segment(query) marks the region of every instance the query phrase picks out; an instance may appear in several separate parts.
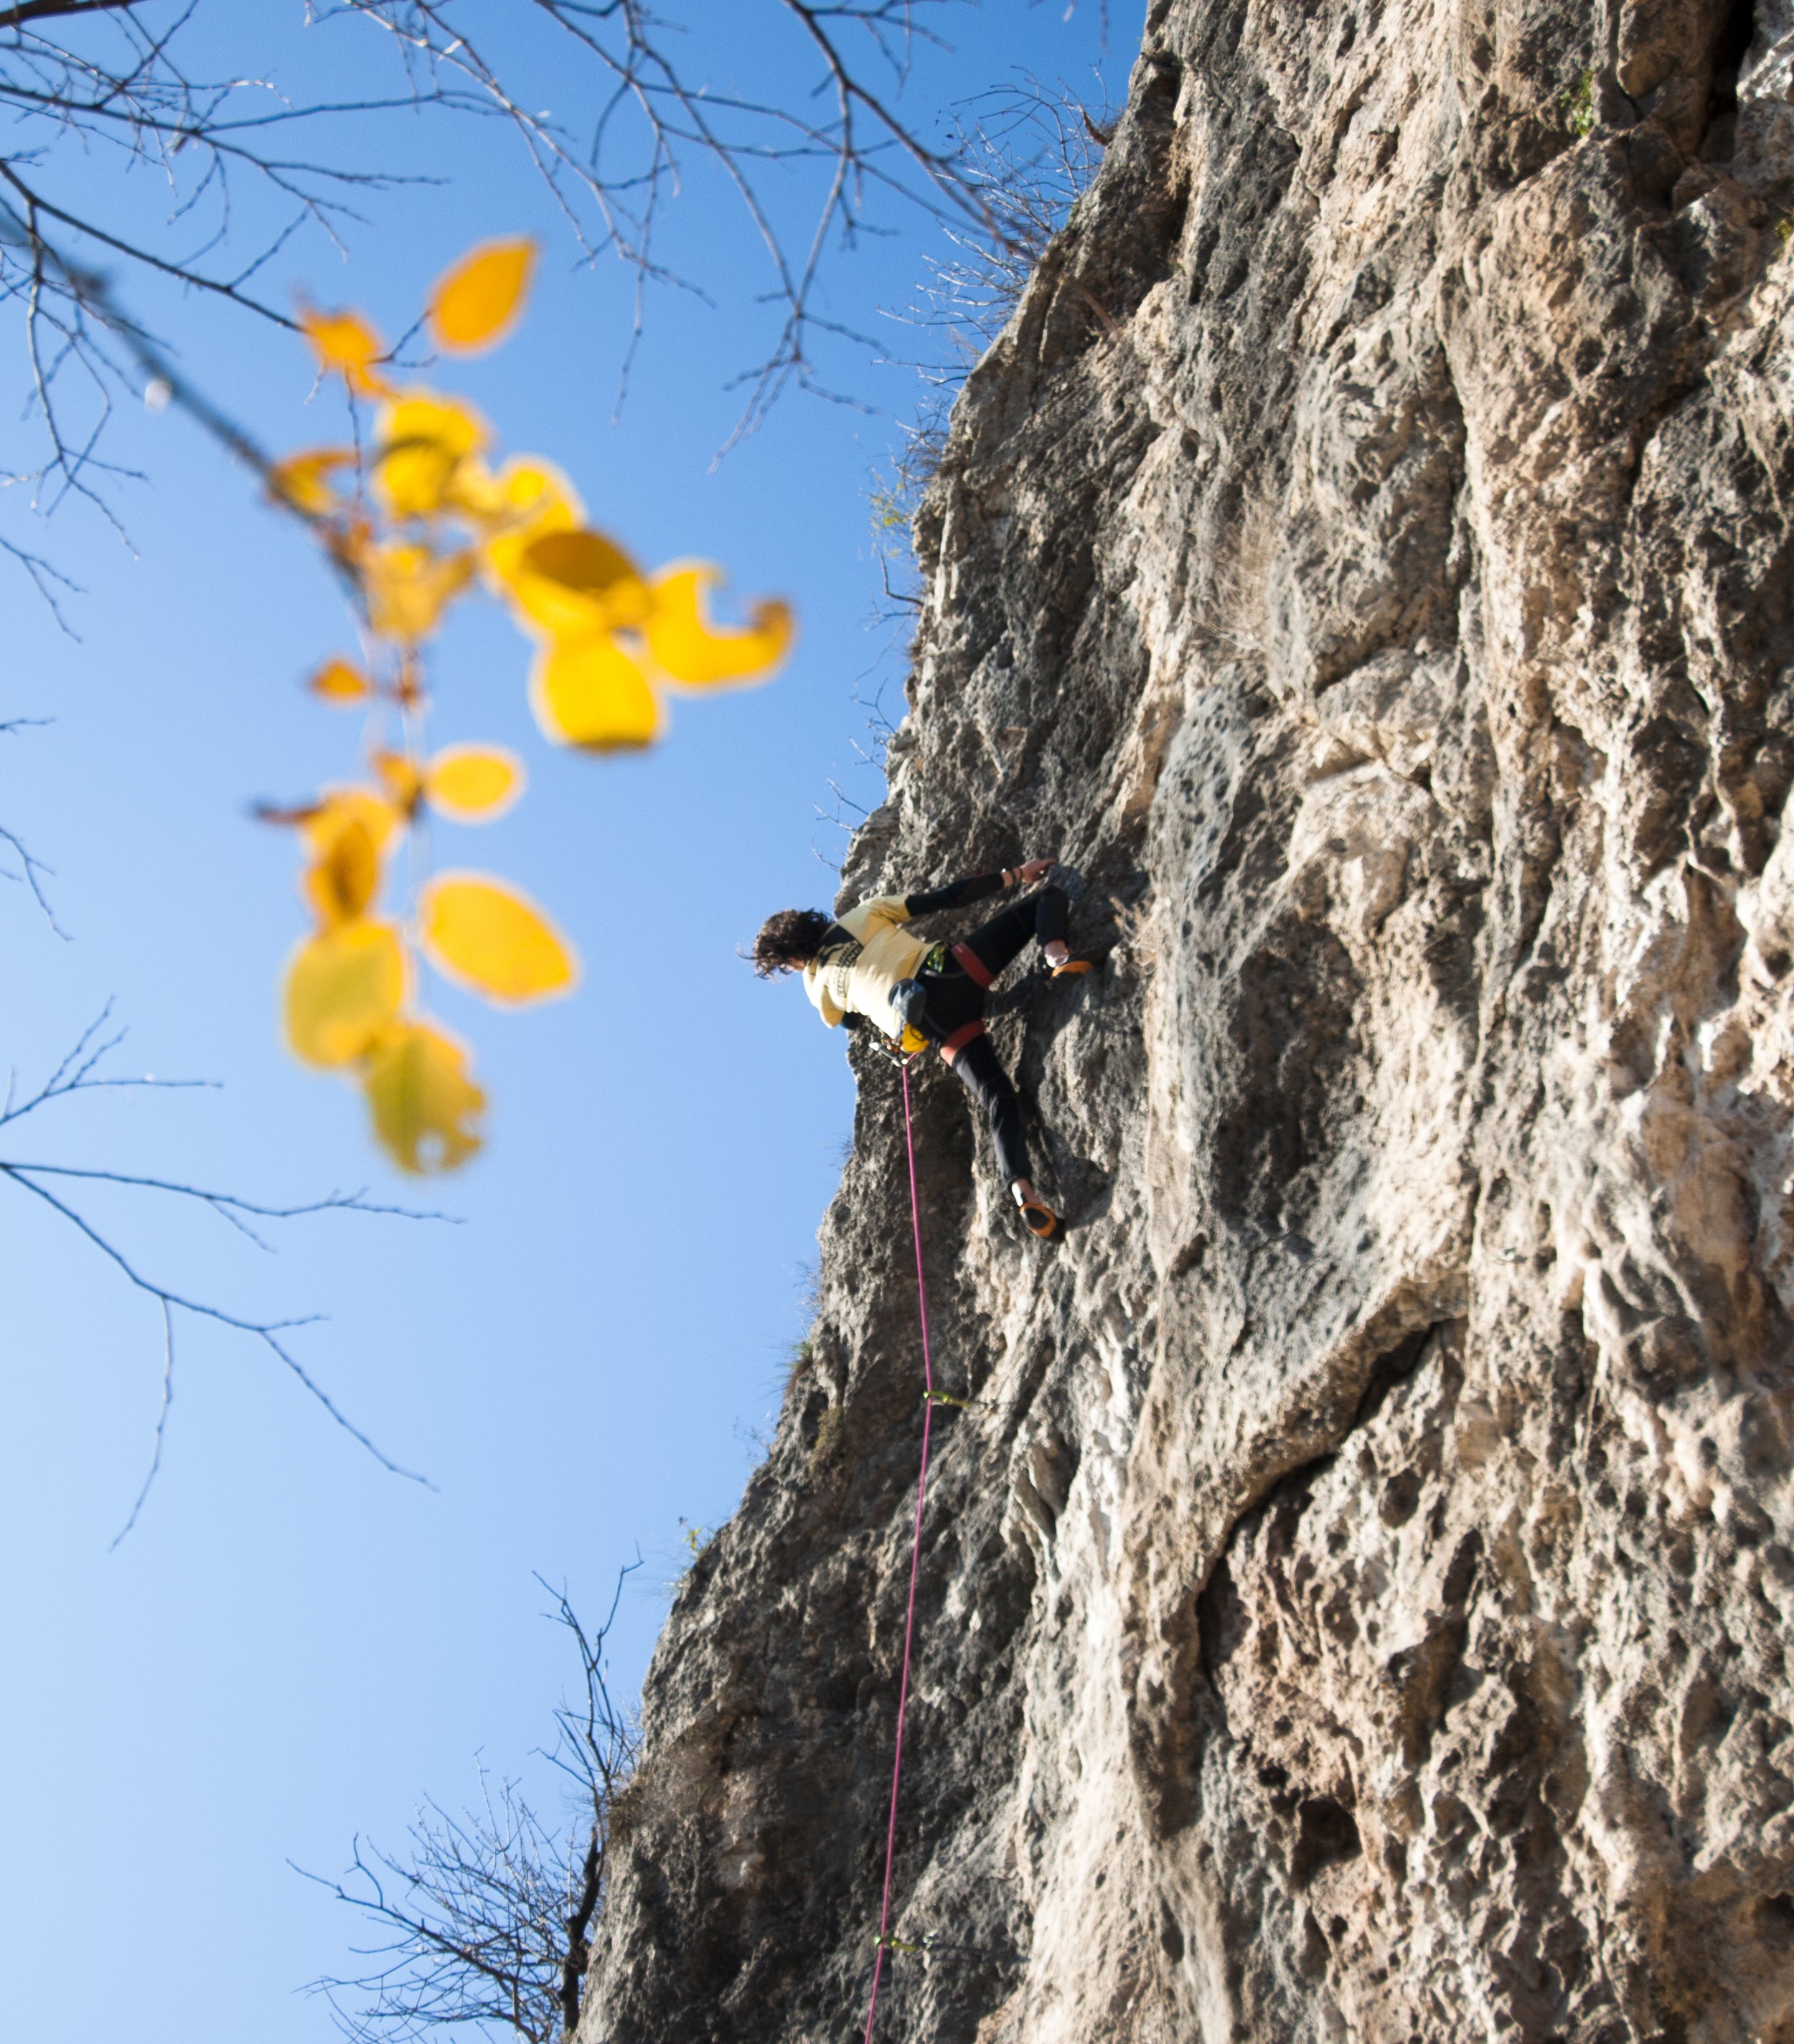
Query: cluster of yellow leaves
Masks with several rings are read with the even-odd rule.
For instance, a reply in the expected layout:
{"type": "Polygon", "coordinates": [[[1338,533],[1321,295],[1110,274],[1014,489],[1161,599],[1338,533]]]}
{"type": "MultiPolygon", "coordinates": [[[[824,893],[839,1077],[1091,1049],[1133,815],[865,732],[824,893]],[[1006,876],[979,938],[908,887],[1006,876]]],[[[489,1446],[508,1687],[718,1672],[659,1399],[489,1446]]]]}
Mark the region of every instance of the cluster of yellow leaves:
{"type": "Polygon", "coordinates": [[[372,760],[380,785],[330,788],[316,805],[285,815],[298,828],[308,855],[302,886],[315,927],[290,959],[285,984],[285,1032],[294,1054],[309,1066],[352,1073],[363,1086],[379,1139],[405,1170],[453,1169],[478,1149],[484,1094],[471,1077],[467,1050],[440,1026],[413,1012],[413,948],[445,976],[498,1004],[521,1005],[570,989],[578,971],[570,947],[532,901],[501,882],[475,874],[443,874],[424,883],[410,932],[378,910],[387,866],[394,851],[426,809],[462,822],[480,822],[502,813],[522,788],[523,770],[513,755],[497,747],[457,746],[417,766],[404,755],[377,751],[372,760]]]}
{"type": "MultiPolygon", "coordinates": [[[[283,1010],[288,1045],[305,1063],[352,1076],[363,1089],[378,1140],[407,1171],[453,1170],[478,1150],[485,1101],[465,1047],[415,1005],[420,962],[497,1005],[525,1005],[570,991],[578,975],[572,947],[541,908],[491,874],[451,870],[424,879],[398,914],[381,909],[397,853],[432,816],[461,824],[493,821],[516,801],[525,782],[522,763],[502,747],[472,743],[423,752],[424,649],[455,600],[480,586],[498,597],[536,647],[528,686],[537,724],[553,742],[599,753],[647,746],[664,730],[666,694],[705,692],[765,679],[786,655],[793,633],[789,609],[776,601],[755,605],[743,627],[717,624],[706,598],[723,578],[708,563],[684,562],[645,574],[617,542],[593,528],[569,480],[549,462],[525,455],[494,463],[491,428],[465,401],[393,380],[382,338],[359,313],[305,309],[301,322],[322,374],[340,377],[350,400],[378,402],[366,445],[306,448],[276,465],[271,494],[307,522],[354,595],[363,636],[361,658],[326,660],[307,684],[319,701],[370,715],[366,782],[327,789],[313,803],[263,814],[296,828],[306,855],[301,887],[314,925],[287,965],[283,1010]]],[[[517,321],[529,285],[533,244],[514,240],[478,247],[439,282],[425,309],[424,329],[440,352],[470,355],[494,345],[517,321]]]]}

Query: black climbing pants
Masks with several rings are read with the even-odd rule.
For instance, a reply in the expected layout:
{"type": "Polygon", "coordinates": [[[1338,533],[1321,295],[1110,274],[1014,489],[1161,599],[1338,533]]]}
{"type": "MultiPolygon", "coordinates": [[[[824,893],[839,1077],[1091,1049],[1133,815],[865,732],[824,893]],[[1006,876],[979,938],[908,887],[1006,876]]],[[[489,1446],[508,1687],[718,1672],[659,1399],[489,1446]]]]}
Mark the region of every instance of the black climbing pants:
{"type": "MultiPolygon", "coordinates": [[[[980,1033],[957,1050],[951,1066],[988,1121],[1005,1184],[1031,1177],[1017,1097],[988,1037],[980,1033]]],[[[1013,962],[1032,937],[1044,944],[1066,938],[1068,900],[1062,889],[1047,885],[1035,895],[1005,909],[962,940],[993,982],[1013,962]]],[[[949,955],[939,969],[920,974],[926,991],[929,1022],[941,1037],[947,1037],[985,1016],[985,989],[949,955]]]]}
{"type": "Polygon", "coordinates": [[[1037,893],[1000,912],[962,941],[977,955],[994,980],[1020,953],[1031,936],[1043,944],[1066,939],[1069,901],[1062,889],[1050,885],[1042,887],[1037,893]]]}
{"type": "Polygon", "coordinates": [[[992,1134],[1001,1178],[1006,1185],[1032,1176],[1022,1128],[1019,1102],[1011,1082],[1003,1070],[988,1035],[980,1035],[956,1051],[951,1067],[985,1116],[992,1134]]]}

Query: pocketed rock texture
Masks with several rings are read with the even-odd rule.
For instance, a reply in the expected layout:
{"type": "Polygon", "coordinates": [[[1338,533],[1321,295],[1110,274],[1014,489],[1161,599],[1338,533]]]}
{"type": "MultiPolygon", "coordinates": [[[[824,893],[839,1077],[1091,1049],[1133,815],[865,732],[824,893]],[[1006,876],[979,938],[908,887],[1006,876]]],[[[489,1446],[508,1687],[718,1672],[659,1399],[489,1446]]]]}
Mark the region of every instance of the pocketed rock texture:
{"type": "MultiPolygon", "coordinates": [[[[894,1892],[897,1931],[878,2033],[934,2044],[1504,2039],[1709,2044],[1794,2040],[1794,1703],[1783,1638],[1794,1604],[1794,618],[1790,603],[1794,1],[1175,0],[1157,6],[1105,166],[964,394],[916,531],[928,592],[888,799],[855,843],[843,898],[1055,849],[1081,879],[1073,936],[1107,956],[1082,983],[1015,974],[997,1043],[1020,1081],[1069,1235],[1055,1251],[1020,1238],[951,1076],[917,1066],[917,1129],[938,1372],[973,1407],[938,1410],[894,1892]]],[[[860,2034],[874,1950],[922,1406],[897,1078],[861,1050],[855,1151],[824,1229],[820,1312],[768,1459],[678,1597],[647,1686],[647,1761],[622,1809],[583,2044],[832,2044],[860,2034]]]]}

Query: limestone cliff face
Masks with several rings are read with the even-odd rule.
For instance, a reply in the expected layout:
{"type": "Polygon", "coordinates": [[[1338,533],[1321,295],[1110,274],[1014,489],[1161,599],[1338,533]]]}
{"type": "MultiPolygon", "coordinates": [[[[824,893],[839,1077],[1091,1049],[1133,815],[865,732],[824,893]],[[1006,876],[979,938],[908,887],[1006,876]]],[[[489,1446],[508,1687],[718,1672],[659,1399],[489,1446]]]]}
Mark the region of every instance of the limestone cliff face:
{"type": "MultiPolygon", "coordinates": [[[[1794,2040],[1794,832],[1782,828],[1794,766],[1794,5],[1772,0],[1170,0],[1157,7],[1105,168],[964,394],[918,533],[928,593],[888,801],[855,843],[847,896],[1054,849],[1082,876],[1074,936],[1109,948],[1101,975],[1068,987],[1024,979],[1000,1029],[1073,1230],[1055,1252],[1020,1239],[951,1078],[921,1073],[918,1120],[936,1345],[947,1387],[980,1403],[939,1417],[897,1881],[899,1931],[933,1953],[894,1961],[882,2034],[939,2044],[1316,2044],[1339,2038],[1722,2044],[1794,2040]]],[[[863,1062],[855,1156],[823,1230],[821,1310],[770,1456],[678,1600],[647,1689],[647,1746],[594,1973],[585,2044],[820,2044],[858,2033],[874,1930],[921,1407],[897,1078],[863,1062]]]]}

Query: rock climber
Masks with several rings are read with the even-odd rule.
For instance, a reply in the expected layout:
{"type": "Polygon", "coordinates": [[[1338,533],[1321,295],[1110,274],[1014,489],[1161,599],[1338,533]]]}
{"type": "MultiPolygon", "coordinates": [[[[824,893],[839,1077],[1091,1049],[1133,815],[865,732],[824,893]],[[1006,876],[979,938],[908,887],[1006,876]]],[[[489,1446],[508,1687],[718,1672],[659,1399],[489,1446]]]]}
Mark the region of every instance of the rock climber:
{"type": "Polygon", "coordinates": [[[835,918],[814,909],[785,909],[768,918],[756,936],[751,959],[760,977],[800,970],[807,995],[828,1026],[874,1024],[909,1051],[932,1042],[988,1119],[1001,1170],[1028,1229],[1043,1240],[1058,1231],[1059,1218],[1033,1188],[1016,1095],[985,1035],[985,993],[1032,937],[1039,941],[1055,977],[1085,973],[1091,961],[1072,955],[1066,939],[1068,897],[1055,885],[1002,910],[958,943],[929,943],[903,928],[914,917],[964,906],[1044,878],[1055,861],[1034,858],[1012,869],[963,878],[931,891],[870,897],[835,918]]]}

